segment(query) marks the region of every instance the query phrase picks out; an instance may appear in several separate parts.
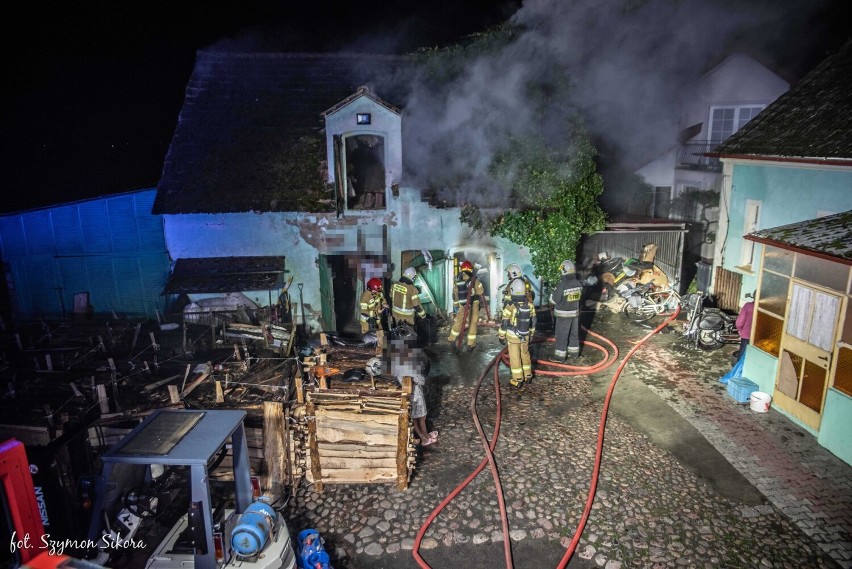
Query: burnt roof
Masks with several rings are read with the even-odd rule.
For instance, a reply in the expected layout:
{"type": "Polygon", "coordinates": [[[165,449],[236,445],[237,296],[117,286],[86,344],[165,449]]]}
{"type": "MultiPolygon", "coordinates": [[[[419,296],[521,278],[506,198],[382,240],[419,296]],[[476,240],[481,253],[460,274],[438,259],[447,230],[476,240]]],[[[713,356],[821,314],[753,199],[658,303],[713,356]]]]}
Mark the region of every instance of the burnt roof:
{"type": "Polygon", "coordinates": [[[838,51],[823,61],[788,92],[781,96],[713,152],[713,156],[797,161],[806,160],[830,161],[836,163],[844,163],[852,158],[852,41],[849,41],[838,51]]]}
{"type": "Polygon", "coordinates": [[[282,287],[285,267],[285,256],[248,256],[240,257],[182,258],[177,260],[162,293],[163,294],[224,293],[260,290],[269,290],[282,287]]]}
{"type": "Polygon", "coordinates": [[[198,52],[194,69],[186,89],[185,99],[165,161],[153,213],[162,214],[290,211],[333,211],[332,193],[325,183],[324,163],[326,151],[322,114],[367,85],[379,97],[397,102],[403,95],[391,85],[408,60],[397,56],[350,54],[239,53],[209,50],[198,52]]]}

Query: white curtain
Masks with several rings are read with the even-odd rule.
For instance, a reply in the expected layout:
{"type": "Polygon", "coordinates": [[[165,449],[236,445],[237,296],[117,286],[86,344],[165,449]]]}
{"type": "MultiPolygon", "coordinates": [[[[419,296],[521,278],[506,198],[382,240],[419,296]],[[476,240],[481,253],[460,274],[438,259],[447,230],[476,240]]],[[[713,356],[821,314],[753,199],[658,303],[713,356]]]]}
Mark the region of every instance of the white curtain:
{"type": "Polygon", "coordinates": [[[833,348],[833,343],[835,332],[835,327],[840,306],[840,301],[839,297],[819,292],[815,292],[814,311],[808,338],[809,343],[825,351],[831,352],[833,348]]]}
{"type": "Polygon", "coordinates": [[[810,309],[812,297],[814,291],[806,287],[794,283],[792,289],[792,297],[787,317],[786,333],[802,340],[807,340],[808,336],[808,326],[810,319],[810,309]]]}

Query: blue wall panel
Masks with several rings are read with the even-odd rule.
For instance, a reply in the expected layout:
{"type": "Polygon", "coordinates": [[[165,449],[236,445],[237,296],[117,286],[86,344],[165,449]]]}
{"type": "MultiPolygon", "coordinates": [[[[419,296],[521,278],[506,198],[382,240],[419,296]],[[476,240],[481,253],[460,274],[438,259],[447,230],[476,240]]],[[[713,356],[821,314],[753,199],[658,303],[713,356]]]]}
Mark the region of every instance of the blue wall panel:
{"type": "Polygon", "coordinates": [[[162,217],[150,214],[156,190],[152,189],[111,197],[0,217],[0,245],[10,281],[14,316],[19,317],[50,316],[71,315],[75,293],[88,292],[95,312],[154,317],[154,310],[164,310],[166,299],[160,295],[169,274],[169,257],[165,245],[162,217]]]}
{"type": "Polygon", "coordinates": [[[54,230],[54,235],[58,237],[55,246],[57,254],[61,256],[66,255],[81,255],[85,253],[85,249],[80,222],[78,206],[68,206],[66,207],[61,207],[51,210],[51,218],[54,230]]]}
{"type": "Polygon", "coordinates": [[[21,216],[9,216],[0,218],[0,239],[2,242],[2,253],[4,258],[9,258],[15,255],[27,255],[27,250],[26,241],[23,229],[23,224],[21,216]]]}

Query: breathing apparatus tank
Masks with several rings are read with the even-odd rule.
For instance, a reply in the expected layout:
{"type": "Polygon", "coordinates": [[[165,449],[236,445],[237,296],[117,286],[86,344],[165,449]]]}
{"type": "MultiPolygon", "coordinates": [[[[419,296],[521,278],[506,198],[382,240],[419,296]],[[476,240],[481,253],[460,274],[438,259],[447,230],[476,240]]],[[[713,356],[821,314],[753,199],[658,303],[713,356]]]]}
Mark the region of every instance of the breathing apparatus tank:
{"type": "Polygon", "coordinates": [[[264,501],[254,501],[241,516],[239,524],[232,530],[231,546],[238,555],[245,557],[251,557],[257,555],[263,550],[271,536],[277,515],[274,509],[264,501]]]}

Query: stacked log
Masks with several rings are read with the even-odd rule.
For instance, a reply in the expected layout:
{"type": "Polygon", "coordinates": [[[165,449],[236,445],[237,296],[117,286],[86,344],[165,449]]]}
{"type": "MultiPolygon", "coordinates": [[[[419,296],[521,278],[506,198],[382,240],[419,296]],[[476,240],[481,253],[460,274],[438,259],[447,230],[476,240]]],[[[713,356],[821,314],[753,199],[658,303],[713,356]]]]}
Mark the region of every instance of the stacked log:
{"type": "Polygon", "coordinates": [[[395,483],[400,490],[406,489],[414,466],[415,450],[410,418],[410,390],[400,389],[378,392],[351,388],[340,392],[333,390],[315,390],[306,392],[306,404],[297,406],[294,416],[302,428],[294,429],[290,453],[295,475],[299,471],[320,491],[324,484],[395,483]]]}

